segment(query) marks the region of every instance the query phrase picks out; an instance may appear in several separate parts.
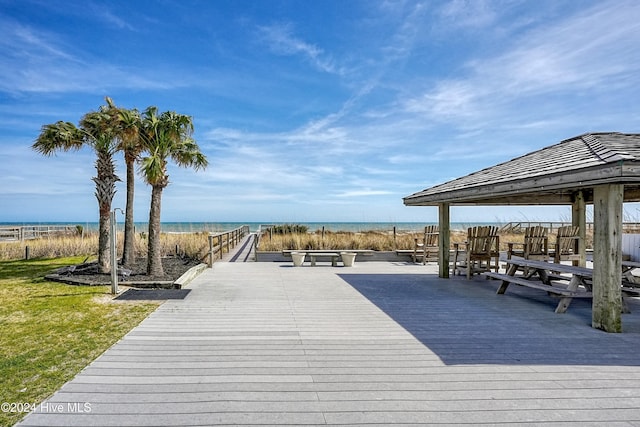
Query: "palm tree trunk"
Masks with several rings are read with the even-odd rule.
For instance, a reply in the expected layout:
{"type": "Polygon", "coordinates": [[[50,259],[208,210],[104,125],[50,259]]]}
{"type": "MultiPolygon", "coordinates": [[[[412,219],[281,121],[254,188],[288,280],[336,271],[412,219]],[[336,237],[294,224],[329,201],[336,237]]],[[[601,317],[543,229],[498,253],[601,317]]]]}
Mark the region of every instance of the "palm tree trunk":
{"type": "Polygon", "coordinates": [[[122,264],[125,266],[131,266],[135,261],[135,251],[134,244],[135,234],[133,213],[134,195],[134,184],[135,178],[134,159],[127,159],[126,160],[127,175],[126,180],[127,191],[126,189],[126,201],[124,233],[124,247],[122,259],[122,264]]]}
{"type": "Polygon", "coordinates": [[[153,185],[152,189],[149,222],[147,265],[147,274],[151,276],[163,276],[164,274],[161,255],[160,228],[161,200],[163,186],[153,185]]]}
{"type": "Polygon", "coordinates": [[[98,272],[102,274],[106,274],[110,272],[110,247],[109,243],[110,235],[110,205],[108,204],[99,203],[99,230],[98,253],[98,272]]]}
{"type": "Polygon", "coordinates": [[[98,202],[100,219],[99,226],[98,261],[98,269],[100,273],[110,273],[110,247],[109,243],[110,229],[110,216],[111,204],[116,191],[115,184],[119,179],[115,173],[115,165],[108,146],[96,148],[97,159],[95,165],[97,172],[97,176],[93,178],[96,186],[95,194],[98,202]]]}

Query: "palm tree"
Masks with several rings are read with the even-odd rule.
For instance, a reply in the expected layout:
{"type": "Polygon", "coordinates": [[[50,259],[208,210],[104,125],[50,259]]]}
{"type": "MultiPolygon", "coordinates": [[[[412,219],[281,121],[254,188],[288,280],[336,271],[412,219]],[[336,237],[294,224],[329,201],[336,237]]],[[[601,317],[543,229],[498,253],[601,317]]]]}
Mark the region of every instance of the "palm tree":
{"type": "Polygon", "coordinates": [[[32,147],[36,151],[46,156],[50,156],[59,151],[75,151],[85,146],[89,146],[95,151],[97,158],[95,164],[97,176],[91,179],[95,182],[96,188],[95,194],[99,207],[99,232],[98,255],[98,269],[100,273],[108,273],[110,269],[109,248],[110,218],[111,203],[115,194],[115,182],[120,180],[115,173],[115,165],[113,159],[116,147],[115,140],[117,128],[114,118],[114,111],[108,106],[103,106],[96,112],[89,112],[82,117],[77,128],[73,123],[60,121],[43,126],[39,135],[32,147]]]}
{"type": "Polygon", "coordinates": [[[140,133],[141,120],[138,110],[134,109],[130,110],[116,107],[111,99],[107,97],[107,102],[109,106],[118,110],[118,136],[119,144],[118,149],[124,152],[124,156],[126,167],[126,199],[124,233],[124,247],[121,265],[130,266],[135,262],[135,250],[134,243],[135,239],[134,216],[133,210],[134,200],[135,174],[135,163],[139,158],[143,149],[140,133]]]}
{"type": "Polygon", "coordinates": [[[157,107],[150,107],[143,113],[142,122],[142,138],[147,156],[142,158],[140,169],[144,179],[152,187],[151,202],[149,217],[148,248],[147,263],[147,274],[154,276],[162,276],[164,273],[161,260],[160,229],[161,202],[162,192],[169,184],[169,177],[167,173],[167,159],[171,158],[177,165],[184,167],[192,167],[196,170],[203,169],[208,165],[207,159],[191,136],[193,132],[192,117],[169,111],[158,116],[157,107]]]}

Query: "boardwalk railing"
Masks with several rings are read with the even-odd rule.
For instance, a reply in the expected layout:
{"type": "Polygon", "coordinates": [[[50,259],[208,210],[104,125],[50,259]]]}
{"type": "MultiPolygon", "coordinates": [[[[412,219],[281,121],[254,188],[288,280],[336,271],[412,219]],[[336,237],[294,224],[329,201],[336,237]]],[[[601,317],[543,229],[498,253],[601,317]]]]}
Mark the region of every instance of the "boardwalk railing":
{"type": "Polygon", "coordinates": [[[25,226],[0,226],[0,241],[21,241],[42,238],[48,238],[53,236],[68,235],[73,235],[80,234],[82,229],[74,225],[49,225],[47,226],[31,225],[25,226]]]}
{"type": "MultiPolygon", "coordinates": [[[[500,227],[500,231],[505,233],[516,232],[524,232],[527,227],[538,226],[545,227],[551,231],[563,226],[569,226],[573,224],[570,222],[563,222],[541,221],[537,222],[533,221],[534,222],[510,222],[505,224],[500,227]]],[[[623,232],[638,232],[640,229],[640,223],[636,222],[623,222],[623,232]]],[[[587,230],[593,230],[593,222],[587,222],[586,226],[587,230]]]]}
{"type": "Polygon", "coordinates": [[[216,259],[221,259],[224,253],[229,253],[231,249],[237,245],[244,237],[250,233],[250,229],[248,225],[244,225],[233,230],[219,233],[213,233],[208,236],[209,244],[209,260],[208,264],[210,269],[216,259]]]}

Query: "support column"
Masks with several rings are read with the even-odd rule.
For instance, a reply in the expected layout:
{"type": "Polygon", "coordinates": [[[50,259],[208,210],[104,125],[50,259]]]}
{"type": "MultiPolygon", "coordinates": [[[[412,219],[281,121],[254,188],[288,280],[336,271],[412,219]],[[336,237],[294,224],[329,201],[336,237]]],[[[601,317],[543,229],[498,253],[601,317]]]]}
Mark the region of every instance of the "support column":
{"type": "Polygon", "coordinates": [[[621,286],[622,274],[621,270],[622,248],[623,190],[624,186],[619,184],[608,184],[594,187],[594,263],[593,288],[592,327],[609,332],[622,332],[621,306],[621,286]]]}
{"type": "Polygon", "coordinates": [[[449,278],[450,250],[450,211],[448,203],[442,203],[438,205],[439,215],[439,252],[438,256],[439,262],[439,278],[449,278]]]}
{"type": "Polygon", "coordinates": [[[586,266],[586,206],[583,192],[580,191],[575,194],[572,206],[572,226],[579,226],[579,236],[577,254],[581,257],[578,261],[578,265],[583,267],[586,266]]]}

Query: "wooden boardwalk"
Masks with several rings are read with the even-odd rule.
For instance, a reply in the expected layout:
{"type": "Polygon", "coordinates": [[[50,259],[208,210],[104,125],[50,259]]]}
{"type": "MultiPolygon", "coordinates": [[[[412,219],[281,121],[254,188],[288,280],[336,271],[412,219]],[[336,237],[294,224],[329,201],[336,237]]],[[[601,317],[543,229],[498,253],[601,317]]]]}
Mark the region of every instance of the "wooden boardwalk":
{"type": "Polygon", "coordinates": [[[19,425],[24,426],[82,426],[341,425],[495,425],[640,426],[640,301],[630,301],[633,313],[623,315],[625,334],[607,334],[590,328],[590,301],[575,301],[566,314],[554,314],[555,301],[541,292],[518,287],[506,295],[496,295],[497,281],[437,278],[435,266],[398,263],[361,262],[353,268],[324,266],[293,268],[290,263],[217,263],[192,282],[187,299],[166,301],[142,323],[80,373],[19,425]]]}

